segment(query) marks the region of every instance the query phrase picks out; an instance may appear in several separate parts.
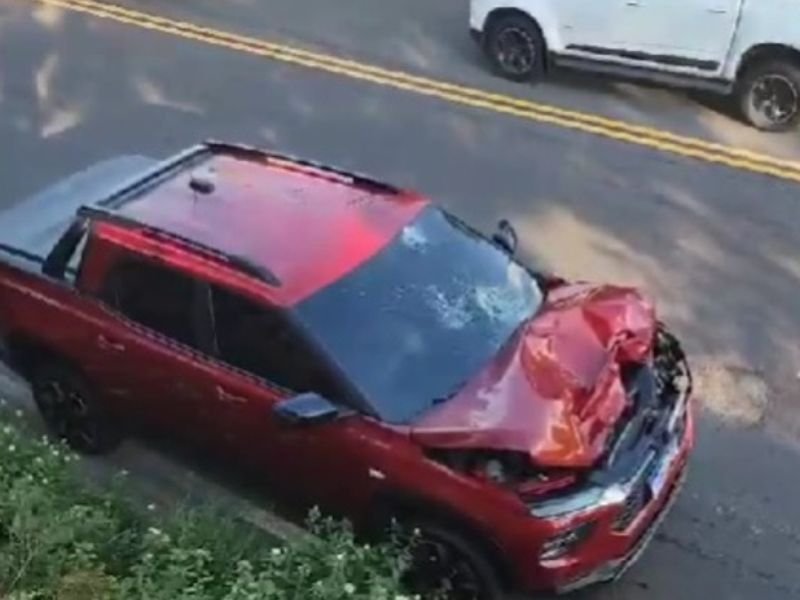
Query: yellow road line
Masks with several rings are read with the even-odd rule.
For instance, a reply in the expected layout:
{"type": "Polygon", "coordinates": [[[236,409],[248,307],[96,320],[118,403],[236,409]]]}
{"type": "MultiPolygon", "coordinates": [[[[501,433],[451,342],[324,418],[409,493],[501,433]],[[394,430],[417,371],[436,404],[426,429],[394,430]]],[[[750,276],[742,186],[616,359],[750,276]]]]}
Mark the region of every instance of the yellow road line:
{"type": "Polygon", "coordinates": [[[449,102],[586,132],[683,156],[800,182],[800,163],[676,134],[652,128],[494,93],[479,89],[436,80],[302,49],[196,25],[93,0],[33,0],[38,2],[88,14],[126,24],[330,73],[441,99],[449,102]]]}

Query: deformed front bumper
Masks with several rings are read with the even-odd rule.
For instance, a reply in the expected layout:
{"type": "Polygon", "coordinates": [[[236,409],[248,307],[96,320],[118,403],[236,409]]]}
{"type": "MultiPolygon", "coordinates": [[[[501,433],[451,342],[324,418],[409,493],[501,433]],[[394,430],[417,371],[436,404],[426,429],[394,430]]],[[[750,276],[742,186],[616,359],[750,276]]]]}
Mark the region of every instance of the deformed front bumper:
{"type": "MultiPolygon", "coordinates": [[[[626,531],[616,532],[607,529],[608,515],[600,518],[601,510],[597,514],[598,522],[607,524],[600,527],[596,541],[598,545],[593,549],[585,548],[573,564],[555,568],[551,573],[552,589],[559,593],[570,592],[597,583],[612,581],[622,576],[642,555],[677,499],[686,479],[689,458],[694,444],[694,414],[687,400],[684,434],[664,453],[660,466],[663,484],[660,490],[626,531]],[[602,561],[601,556],[607,553],[608,559],[602,561]],[[614,553],[614,548],[622,550],[620,554],[614,553]]],[[[619,514],[615,508],[613,514],[619,514]]]]}
{"type": "MultiPolygon", "coordinates": [[[[596,505],[561,516],[540,517],[535,522],[536,526],[547,525],[547,534],[538,533],[540,541],[545,534],[548,542],[564,532],[574,531],[583,526],[590,526],[591,534],[566,555],[549,558],[541,558],[542,543],[526,545],[522,539],[515,550],[520,559],[516,564],[519,588],[527,592],[555,591],[559,593],[570,592],[596,583],[612,581],[620,577],[642,555],[677,498],[686,478],[687,467],[694,444],[694,414],[691,394],[687,393],[682,402],[675,407],[666,420],[675,424],[674,434],[668,443],[640,465],[635,475],[621,483],[611,485],[596,505]],[[538,556],[540,560],[530,561],[532,555],[538,556]]],[[[520,526],[520,537],[525,530],[520,526]]]]}
{"type": "Polygon", "coordinates": [[[632,566],[637,562],[647,548],[677,499],[686,479],[687,465],[685,464],[668,491],[665,503],[660,511],[635,544],[625,556],[611,561],[578,579],[555,588],[556,593],[563,594],[575,591],[595,584],[611,582],[620,578],[632,566]]]}

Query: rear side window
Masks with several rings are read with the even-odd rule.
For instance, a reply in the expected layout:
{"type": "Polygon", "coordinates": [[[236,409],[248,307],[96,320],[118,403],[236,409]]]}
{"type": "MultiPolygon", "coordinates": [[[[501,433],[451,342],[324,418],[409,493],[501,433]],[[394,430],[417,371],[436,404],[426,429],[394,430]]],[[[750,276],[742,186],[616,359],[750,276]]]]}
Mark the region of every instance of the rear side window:
{"type": "Polygon", "coordinates": [[[181,343],[194,347],[198,347],[198,338],[195,326],[194,314],[196,282],[192,278],[173,270],[147,262],[130,260],[121,264],[111,273],[106,287],[103,293],[103,298],[125,316],[131,320],[181,343]]]}
{"type": "Polygon", "coordinates": [[[213,312],[217,346],[220,358],[232,366],[295,392],[317,392],[333,400],[337,400],[334,386],[326,368],[317,362],[302,339],[290,325],[282,312],[268,308],[247,298],[213,285],[212,287],[213,312]]]}

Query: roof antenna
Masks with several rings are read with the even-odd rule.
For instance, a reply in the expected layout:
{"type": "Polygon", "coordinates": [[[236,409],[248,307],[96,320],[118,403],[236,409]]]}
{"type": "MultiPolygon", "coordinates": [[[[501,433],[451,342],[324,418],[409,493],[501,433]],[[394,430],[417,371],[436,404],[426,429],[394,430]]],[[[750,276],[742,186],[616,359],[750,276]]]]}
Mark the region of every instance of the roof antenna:
{"type": "Polygon", "coordinates": [[[189,183],[189,187],[196,193],[206,195],[213,193],[216,187],[215,180],[215,174],[212,167],[192,172],[189,183]]]}

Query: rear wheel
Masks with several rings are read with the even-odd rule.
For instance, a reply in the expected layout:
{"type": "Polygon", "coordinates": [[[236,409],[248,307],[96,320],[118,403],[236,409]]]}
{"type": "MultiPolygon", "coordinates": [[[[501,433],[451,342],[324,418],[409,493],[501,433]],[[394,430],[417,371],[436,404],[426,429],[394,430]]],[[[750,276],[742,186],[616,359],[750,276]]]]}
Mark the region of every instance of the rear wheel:
{"type": "Polygon", "coordinates": [[[491,19],[487,25],[484,49],[494,69],[499,75],[514,81],[531,81],[539,78],[544,74],[545,58],[545,44],[538,26],[527,16],[520,14],[511,14],[491,19]]]}
{"type": "Polygon", "coordinates": [[[497,572],[481,548],[469,538],[455,529],[429,522],[412,522],[410,526],[415,530],[416,534],[412,543],[411,566],[406,576],[406,584],[411,592],[425,598],[448,600],[500,600],[506,597],[505,591],[497,572]]]}
{"type": "Polygon", "coordinates": [[[32,378],[32,387],[34,399],[47,426],[53,434],[78,452],[91,455],[108,453],[115,449],[122,441],[122,436],[110,417],[95,401],[90,389],[84,378],[72,370],[59,364],[48,364],[36,369],[32,378]]]}
{"type": "Polygon", "coordinates": [[[738,86],[738,98],[743,116],[754,126],[761,130],[777,132],[792,129],[800,120],[800,68],[789,62],[777,60],[757,64],[746,71],[738,86]]]}

